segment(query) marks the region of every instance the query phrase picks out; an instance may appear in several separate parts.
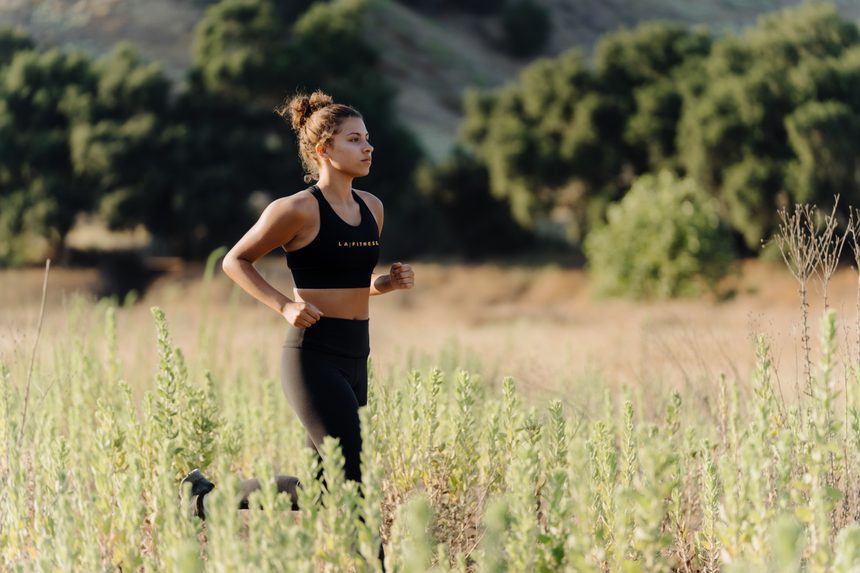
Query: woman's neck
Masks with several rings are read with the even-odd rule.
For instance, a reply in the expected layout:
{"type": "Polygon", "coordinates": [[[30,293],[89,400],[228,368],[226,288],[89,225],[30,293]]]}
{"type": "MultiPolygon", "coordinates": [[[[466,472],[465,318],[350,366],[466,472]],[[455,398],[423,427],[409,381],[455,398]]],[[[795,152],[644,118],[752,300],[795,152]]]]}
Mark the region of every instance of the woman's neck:
{"type": "Polygon", "coordinates": [[[346,202],[351,201],[352,182],[354,177],[333,169],[322,169],[317,187],[321,189],[329,198],[339,202],[346,202]]]}

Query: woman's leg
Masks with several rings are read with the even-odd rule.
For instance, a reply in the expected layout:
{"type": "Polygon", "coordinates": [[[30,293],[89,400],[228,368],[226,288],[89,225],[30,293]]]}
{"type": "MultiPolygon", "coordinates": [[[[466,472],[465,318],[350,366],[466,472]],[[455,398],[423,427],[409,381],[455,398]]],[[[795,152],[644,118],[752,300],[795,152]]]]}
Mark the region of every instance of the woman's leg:
{"type": "MultiPolygon", "coordinates": [[[[307,431],[306,444],[319,450],[325,437],[331,436],[339,439],[344,459],[344,471],[346,479],[361,482],[360,462],[361,436],[358,409],[361,404],[355,391],[357,364],[367,360],[345,357],[308,349],[285,347],[282,354],[281,373],[282,388],[288,401],[307,431]]],[[[364,393],[361,402],[366,403],[366,366],[363,387],[364,393]]]]}
{"type": "MultiPolygon", "coordinates": [[[[339,438],[345,462],[345,479],[361,482],[360,464],[361,440],[358,406],[366,404],[367,385],[366,360],[342,357],[305,349],[285,348],[282,360],[282,385],[288,400],[307,430],[305,445],[316,450],[326,436],[330,435],[339,438]]],[[[298,510],[298,497],[296,488],[300,487],[298,478],[293,476],[275,476],[278,492],[290,495],[293,510],[298,510]]],[[[239,509],[249,509],[248,497],[261,488],[258,478],[241,481],[239,490],[240,496],[239,509]]],[[[209,490],[201,490],[199,515],[203,513],[204,496],[209,490]]],[[[200,475],[189,480],[194,483],[204,476],[200,475]]],[[[211,484],[204,478],[202,483],[211,484]]]]}
{"type": "MultiPolygon", "coordinates": [[[[285,475],[276,475],[275,478],[278,494],[287,494],[291,497],[292,511],[299,511],[297,488],[301,487],[297,477],[285,475]]],[[[240,482],[239,489],[240,496],[239,509],[249,509],[248,499],[253,492],[261,490],[261,485],[258,478],[253,478],[240,482]]]]}
{"type": "MultiPolygon", "coordinates": [[[[306,446],[318,450],[325,436],[333,436],[339,438],[344,459],[344,470],[346,479],[361,482],[361,431],[358,408],[367,404],[368,377],[367,372],[367,357],[350,358],[302,348],[285,347],[282,354],[281,369],[282,388],[287,399],[306,429],[306,446]]],[[[377,558],[384,564],[384,551],[381,542],[377,558]]]]}
{"type": "MultiPolygon", "coordinates": [[[[281,362],[281,376],[282,388],[289,403],[306,429],[306,446],[318,450],[326,435],[339,438],[344,460],[345,479],[361,482],[361,432],[358,409],[367,404],[367,356],[349,357],[292,345],[296,341],[302,341],[300,337],[284,346],[281,362]]],[[[278,492],[290,494],[293,511],[298,509],[297,488],[301,486],[298,479],[292,476],[276,476],[278,492]]],[[[240,483],[240,509],[248,509],[248,496],[261,488],[258,478],[254,478],[240,483]]],[[[205,498],[202,494],[199,500],[200,514],[202,518],[205,498]]],[[[384,564],[384,552],[380,543],[379,558],[384,564]]],[[[366,346],[366,322],[362,327],[364,331],[365,341],[357,344],[366,346]]],[[[297,332],[292,330],[291,335],[295,336],[297,332]]]]}
{"type": "MultiPolygon", "coordinates": [[[[326,435],[336,436],[341,440],[346,478],[356,481],[361,480],[360,463],[361,441],[357,412],[359,406],[366,405],[367,389],[366,359],[334,357],[321,353],[299,349],[285,349],[285,353],[291,355],[282,361],[282,383],[285,394],[306,428],[312,427],[315,431],[308,429],[305,439],[305,446],[316,450],[326,435]],[[284,380],[284,360],[288,378],[284,380]]],[[[290,495],[293,510],[298,510],[298,497],[296,488],[300,487],[298,478],[292,476],[276,475],[277,492],[290,495]]],[[[240,483],[240,509],[249,509],[248,498],[252,493],[261,489],[259,478],[253,478],[240,483]]]]}
{"type": "MultiPolygon", "coordinates": [[[[361,480],[360,464],[361,444],[358,408],[367,403],[367,383],[366,360],[336,356],[325,353],[294,348],[285,348],[282,360],[282,386],[289,402],[307,429],[305,445],[316,450],[326,435],[337,436],[340,440],[345,462],[345,477],[354,481],[361,480]]],[[[278,492],[290,495],[293,510],[298,510],[298,495],[299,479],[293,476],[275,475],[278,492]]],[[[249,509],[248,498],[252,493],[261,489],[258,477],[240,482],[240,509],[249,509]]]]}

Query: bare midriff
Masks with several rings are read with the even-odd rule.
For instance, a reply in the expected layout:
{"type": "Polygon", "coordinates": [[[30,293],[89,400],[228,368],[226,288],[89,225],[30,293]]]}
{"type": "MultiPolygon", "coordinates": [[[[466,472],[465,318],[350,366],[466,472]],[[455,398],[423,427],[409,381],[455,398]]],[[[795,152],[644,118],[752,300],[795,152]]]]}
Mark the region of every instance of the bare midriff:
{"type": "Polygon", "coordinates": [[[369,299],[370,291],[369,287],[356,288],[314,289],[304,289],[294,288],[295,301],[309,302],[322,312],[324,317],[358,320],[365,320],[369,318],[369,299]]]}

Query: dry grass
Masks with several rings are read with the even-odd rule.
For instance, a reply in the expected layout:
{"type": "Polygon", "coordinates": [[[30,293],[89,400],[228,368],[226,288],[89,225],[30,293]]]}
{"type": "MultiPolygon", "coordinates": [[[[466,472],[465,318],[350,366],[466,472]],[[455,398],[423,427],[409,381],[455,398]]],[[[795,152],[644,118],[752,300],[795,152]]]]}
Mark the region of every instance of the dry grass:
{"type": "MultiPolygon", "coordinates": [[[[589,278],[583,271],[515,266],[416,264],[417,289],[372,299],[372,332],[376,379],[371,411],[365,412],[366,444],[382,465],[375,483],[384,498],[383,535],[392,556],[408,561],[414,543],[445,542],[450,550],[470,553],[493,526],[486,495],[499,486],[508,498],[512,528],[505,544],[513,571],[560,539],[572,556],[588,553],[590,543],[618,562],[629,558],[606,540],[625,539],[632,510],[639,537],[658,540],[638,557],[645,571],[662,536],[675,540],[662,554],[666,571],[712,571],[741,554],[755,559],[770,534],[771,509],[792,510],[811,526],[810,550],[832,552],[838,530],[858,537],[856,475],[858,422],[856,381],[848,394],[853,435],[832,424],[842,414],[833,394],[842,387],[838,363],[854,363],[849,356],[814,357],[823,374],[806,406],[811,426],[800,423],[794,405],[786,416],[781,395],[791,395],[794,377],[803,372],[794,280],[782,267],[751,261],[720,287],[724,296],[654,303],[591,299],[589,278]],[[501,402],[460,372],[437,401],[432,374],[421,382],[400,376],[409,368],[436,362],[449,370],[460,364],[499,386],[501,374],[514,374],[528,404],[559,397],[547,413],[521,409],[509,382],[501,402]],[[435,512],[427,540],[405,537],[399,506],[408,505],[425,495],[435,512]],[[554,529],[567,532],[540,545],[533,538],[539,528],[554,529]],[[835,513],[827,509],[828,486],[845,494],[835,513]],[[634,489],[651,502],[646,506],[623,506],[634,489]],[[743,400],[734,397],[733,384],[720,383],[721,370],[738,381],[743,400]],[[753,334],[767,333],[759,342],[759,371],[755,374],[753,334]],[[429,430],[437,418],[447,424],[443,439],[429,430]],[[620,426],[616,396],[629,397],[620,426]],[[748,542],[731,532],[736,525],[756,537],[748,542]],[[714,532],[726,550],[718,555],[714,532]],[[624,383],[630,392],[614,392],[624,383]]],[[[226,276],[216,273],[206,317],[201,315],[203,288],[200,267],[161,276],[137,305],[117,312],[122,374],[138,395],[158,381],[164,403],[142,420],[147,432],[138,435],[137,414],[124,421],[143,446],[127,450],[147,468],[166,423],[157,411],[191,411],[196,395],[189,385],[179,402],[164,372],[175,372],[165,351],[166,323],[161,319],[162,355],[157,355],[149,306],[159,305],[171,319],[170,336],[192,366],[220,372],[217,391],[232,423],[248,422],[242,458],[236,458],[227,426],[215,475],[269,475],[286,464],[303,468],[292,447],[270,452],[272,444],[299,444],[303,431],[282,401],[258,400],[251,392],[275,393],[278,351],[285,326],[281,318],[245,295],[239,296],[226,276]]],[[[42,518],[32,510],[46,501],[34,487],[56,468],[71,467],[73,488],[88,487],[89,466],[98,467],[91,485],[101,491],[112,484],[100,478],[122,463],[104,444],[122,444],[122,437],[103,440],[116,421],[99,400],[95,425],[88,427],[96,395],[111,400],[113,326],[100,333],[103,306],[79,302],[99,281],[94,271],[54,270],[38,362],[56,362],[37,379],[58,378],[44,413],[64,411],[69,419],[37,415],[25,450],[6,450],[17,486],[7,488],[4,508],[24,508],[29,523],[42,518]],[[71,462],[55,449],[47,463],[37,456],[52,426],[70,435],[59,442],[73,444],[71,462]]],[[[0,272],[0,360],[9,363],[13,384],[18,384],[37,319],[42,269],[0,272]]],[[[222,544],[255,553],[259,548],[249,531],[264,526],[260,512],[244,512],[236,525],[217,517],[233,511],[229,497],[215,499],[205,550],[215,565],[236,558],[222,544]]],[[[195,532],[173,511],[137,524],[117,526],[117,531],[141,533],[146,547],[150,525],[175,541],[195,532]]],[[[854,313],[856,275],[847,268],[837,274],[827,293],[843,318],[854,313]]],[[[281,257],[260,262],[263,275],[285,291],[292,285],[281,257]]],[[[172,497],[171,471],[164,465],[145,491],[161,500],[172,497]]],[[[44,556],[49,538],[17,536],[15,555],[44,556]]],[[[124,473],[122,504],[138,500],[138,477],[124,473]]],[[[813,349],[834,348],[833,321],[821,323],[832,333],[813,349]]],[[[82,545],[86,564],[105,558],[92,546],[82,545]]],[[[811,315],[821,315],[821,299],[812,288],[811,315]]],[[[837,339],[857,340],[849,319],[837,339]]],[[[64,522],[67,536],[91,522],[64,522]]],[[[138,553],[138,540],[125,538],[121,545],[138,553]]],[[[175,551],[179,544],[164,541],[159,551],[175,551]]]]}
{"type": "MultiPolygon", "coordinates": [[[[498,382],[504,374],[513,376],[524,393],[534,397],[572,399],[571,390],[577,390],[575,410],[589,409],[588,380],[599,375],[613,386],[701,388],[713,397],[719,372],[744,381],[753,365],[752,335],[761,331],[770,337],[781,390],[789,396],[802,369],[797,293],[792,277],[778,265],[751,261],[742,264],[742,272],[723,284],[723,291],[735,290],[735,297],[721,302],[714,297],[660,302],[636,302],[625,300],[595,300],[590,293],[590,279],[583,270],[416,263],[416,289],[371,299],[372,358],[379,372],[398,376],[408,368],[452,360],[498,382]]],[[[132,388],[151,377],[158,362],[148,308],[160,305],[170,318],[175,341],[193,361],[197,358],[202,268],[193,266],[182,271],[163,275],[154,282],[133,310],[119,314],[120,352],[132,388]]],[[[234,318],[229,310],[233,283],[218,270],[213,281],[209,314],[212,331],[230,339],[217,341],[215,347],[230,348],[219,360],[229,371],[259,359],[271,375],[277,375],[279,350],[287,324],[277,315],[242,292],[234,318]]],[[[0,356],[17,356],[30,345],[38,314],[42,268],[0,271],[0,356]]],[[[66,312],[74,292],[90,296],[100,280],[95,269],[52,269],[45,321],[46,349],[52,336],[65,336],[66,312]]],[[[854,315],[856,276],[848,269],[841,269],[830,288],[831,306],[844,316],[854,315]]],[[[261,261],[260,270],[276,286],[289,293],[292,283],[281,257],[261,261]]],[[[821,299],[812,288],[810,313],[814,317],[821,315],[821,299]]]]}

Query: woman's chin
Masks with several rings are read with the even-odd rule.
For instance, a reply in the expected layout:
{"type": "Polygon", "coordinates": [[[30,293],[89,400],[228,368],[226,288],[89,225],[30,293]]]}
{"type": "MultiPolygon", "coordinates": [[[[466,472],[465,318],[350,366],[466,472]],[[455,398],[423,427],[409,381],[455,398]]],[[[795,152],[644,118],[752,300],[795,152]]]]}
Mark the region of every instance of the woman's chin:
{"type": "Polygon", "coordinates": [[[345,165],[341,165],[333,166],[336,170],[345,175],[352,177],[362,177],[367,175],[370,173],[371,167],[369,164],[361,164],[351,168],[345,165]]]}

